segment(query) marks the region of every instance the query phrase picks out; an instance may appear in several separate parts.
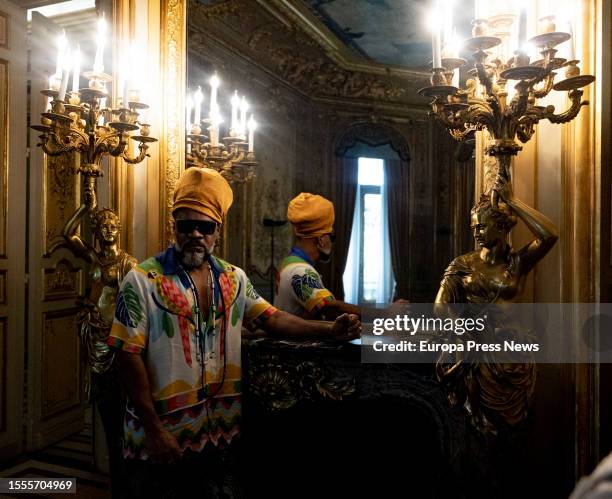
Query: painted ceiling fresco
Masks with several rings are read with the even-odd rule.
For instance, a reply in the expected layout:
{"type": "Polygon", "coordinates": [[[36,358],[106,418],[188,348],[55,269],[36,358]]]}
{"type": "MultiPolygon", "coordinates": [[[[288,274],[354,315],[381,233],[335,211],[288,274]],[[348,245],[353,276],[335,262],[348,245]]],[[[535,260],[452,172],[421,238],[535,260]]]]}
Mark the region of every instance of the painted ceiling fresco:
{"type": "MultiPolygon", "coordinates": [[[[364,57],[385,64],[399,65],[414,68],[426,68],[431,60],[431,36],[426,26],[427,15],[432,3],[432,0],[301,0],[309,6],[318,16],[345,44],[364,57]]],[[[453,14],[456,21],[459,36],[468,36],[470,27],[470,21],[473,16],[473,0],[459,0],[454,3],[453,14]]],[[[442,6],[450,4],[449,0],[442,0],[442,6]]]]}

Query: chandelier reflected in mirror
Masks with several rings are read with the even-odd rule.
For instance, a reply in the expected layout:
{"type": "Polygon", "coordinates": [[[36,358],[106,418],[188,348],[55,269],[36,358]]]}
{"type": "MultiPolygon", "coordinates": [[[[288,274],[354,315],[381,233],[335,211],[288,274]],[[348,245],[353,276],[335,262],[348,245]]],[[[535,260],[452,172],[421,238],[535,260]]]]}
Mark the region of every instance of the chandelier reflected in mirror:
{"type": "Polygon", "coordinates": [[[249,106],[244,96],[240,98],[236,90],[230,101],[231,111],[231,120],[226,137],[221,138],[221,133],[223,121],[218,101],[218,91],[220,84],[220,80],[216,72],[209,80],[210,93],[208,117],[202,119],[202,108],[205,97],[200,87],[186,98],[186,166],[211,168],[217,171],[231,183],[245,183],[254,178],[256,164],[254,149],[254,135],[257,125],[252,114],[247,120],[249,106]]]}

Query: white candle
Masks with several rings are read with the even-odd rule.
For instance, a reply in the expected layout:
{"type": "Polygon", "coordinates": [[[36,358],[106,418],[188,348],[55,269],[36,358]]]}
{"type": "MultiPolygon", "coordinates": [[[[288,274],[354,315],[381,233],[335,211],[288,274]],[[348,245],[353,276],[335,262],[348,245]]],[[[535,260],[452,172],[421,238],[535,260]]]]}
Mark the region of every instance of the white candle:
{"type": "Polygon", "coordinates": [[[54,90],[59,90],[59,84],[60,82],[58,77],[57,74],[51,74],[48,79],[49,89],[54,90]]]}
{"type": "Polygon", "coordinates": [[[248,123],[248,128],[249,132],[248,137],[248,152],[254,152],[254,133],[257,125],[254,119],[254,115],[251,115],[249,120],[248,123]]]}
{"type": "Polygon", "coordinates": [[[61,74],[64,67],[64,60],[67,47],[67,41],[64,30],[57,40],[57,50],[56,71],[56,75],[59,77],[61,74]]]}
{"type": "Polygon", "coordinates": [[[199,85],[194,98],[195,104],[195,109],[194,124],[199,125],[200,125],[201,117],[201,108],[203,100],[203,94],[199,85]]]}
{"type": "Polygon", "coordinates": [[[106,97],[100,99],[100,103],[99,106],[100,112],[98,120],[98,126],[104,126],[105,122],[105,114],[103,111],[106,107],[106,97]]]}
{"type": "Polygon", "coordinates": [[[129,106],[129,63],[126,57],[123,57],[121,61],[121,83],[122,107],[127,109],[129,106]]]}
{"type": "MultiPolygon", "coordinates": [[[[443,17],[444,21],[443,43],[445,48],[448,47],[447,50],[452,50],[451,47],[454,41],[453,18],[453,14],[454,0],[447,0],[446,5],[445,4],[446,9],[443,17]]],[[[454,57],[452,54],[450,57],[454,57]]]]}
{"type": "Polygon", "coordinates": [[[440,9],[439,0],[436,0],[435,7],[432,17],[432,51],[433,67],[438,68],[442,67],[441,58],[441,36],[439,23],[440,15],[440,9]]]}
{"type": "Polygon", "coordinates": [[[73,60],[73,73],[72,88],[72,92],[79,92],[80,71],[80,67],[81,57],[80,48],[77,44],[77,48],[74,53],[73,60]]]}
{"type": "Polygon", "coordinates": [[[219,86],[220,81],[216,73],[210,79],[211,94],[210,109],[210,117],[212,118],[213,114],[217,108],[217,90],[219,86]]]}
{"type": "Polygon", "coordinates": [[[58,100],[63,101],[65,100],[66,93],[68,82],[69,76],[69,72],[67,69],[63,69],[62,74],[58,97],[58,100]]]}
{"type": "Polygon", "coordinates": [[[190,93],[187,98],[186,101],[186,122],[185,120],[186,133],[191,133],[191,115],[193,108],[193,100],[190,93]]]}
{"type": "Polygon", "coordinates": [[[99,19],[97,28],[96,43],[96,52],[94,61],[93,72],[98,74],[103,72],[104,68],[103,64],[104,54],[104,49],[106,33],[106,24],[103,12],[102,18],[99,19]]]}
{"type": "Polygon", "coordinates": [[[570,21],[568,24],[568,30],[571,38],[569,39],[567,43],[569,44],[569,56],[568,60],[574,60],[576,59],[575,50],[575,41],[573,29],[573,23],[570,21]]]}
{"type": "Polygon", "coordinates": [[[246,114],[248,110],[249,107],[247,102],[245,98],[243,96],[241,101],[240,108],[240,117],[239,134],[243,136],[246,134],[246,114]]]}
{"type": "Polygon", "coordinates": [[[452,86],[459,88],[459,70],[457,67],[453,72],[452,82],[452,86]]]}
{"type": "Polygon", "coordinates": [[[231,99],[231,126],[230,135],[234,135],[238,130],[239,125],[238,120],[238,109],[240,104],[240,100],[236,90],[231,99]]]}

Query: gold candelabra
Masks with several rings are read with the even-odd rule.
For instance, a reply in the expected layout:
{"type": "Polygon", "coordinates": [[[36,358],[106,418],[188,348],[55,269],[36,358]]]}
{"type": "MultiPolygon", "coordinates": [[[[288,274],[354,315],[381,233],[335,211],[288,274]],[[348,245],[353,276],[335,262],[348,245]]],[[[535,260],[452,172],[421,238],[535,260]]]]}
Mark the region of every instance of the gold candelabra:
{"type": "MultiPolygon", "coordinates": [[[[440,67],[432,67],[431,85],[420,90],[421,95],[434,98],[430,105],[434,116],[458,142],[474,131],[487,129],[491,137],[485,149],[486,154],[496,159],[496,185],[510,180],[510,161],[522,148],[515,139],[525,143],[530,140],[539,121],[546,119],[555,124],[571,122],[588,102],[582,100],[583,88],[595,80],[594,75],[580,75],[579,61],[572,57],[568,60],[558,57],[555,47],[571,38],[569,33],[556,31],[553,18],[545,18],[545,32],[530,39],[529,43],[536,48],[543,58],[532,62],[524,51],[516,51],[513,57],[506,59],[501,49],[496,55],[488,52],[506,42],[503,37],[489,36],[489,29],[496,35],[512,22],[512,16],[496,16],[490,19],[473,21],[472,37],[463,42],[465,49],[473,53],[474,67],[468,72],[472,78],[467,80],[465,89],[461,89],[451,83],[455,71],[466,64],[466,60],[456,57],[442,57],[440,67]],[[538,100],[548,95],[552,90],[566,92],[570,102],[568,109],[557,114],[553,105],[538,105],[538,100]],[[565,67],[564,79],[555,83],[556,71],[565,67]],[[510,82],[517,82],[512,90],[509,86],[510,82]],[[513,89],[514,95],[508,96],[513,89]]],[[[494,189],[493,198],[498,199],[494,189]]]]}
{"type": "MultiPolygon", "coordinates": [[[[230,183],[245,183],[255,178],[255,168],[257,164],[254,154],[244,136],[235,136],[225,137],[220,141],[210,142],[208,136],[202,133],[202,127],[198,124],[193,124],[187,137],[186,144],[186,167],[200,167],[211,168],[217,171],[230,183]]],[[[204,119],[202,123],[208,125],[212,120],[204,119]]]]}
{"type": "Polygon", "coordinates": [[[140,163],[147,156],[148,144],[158,140],[150,136],[150,125],[139,120],[139,111],[149,108],[146,104],[139,102],[137,96],[133,95],[135,101],[122,102],[121,107],[113,108],[105,107],[106,101],[110,98],[105,84],[113,79],[110,75],[91,71],[82,75],[89,80],[89,88],[82,88],[77,92],[71,92],[67,102],[59,98],[61,92],[52,88],[42,90],[42,94],[48,97],[50,102],[48,111],[42,113],[41,124],[31,126],[41,133],[39,145],[47,155],[56,156],[77,152],[82,156],[79,170],[84,180],[83,198],[92,211],[96,208],[96,179],[103,174],[99,164],[104,156],[120,157],[130,164],[140,163]],[[129,143],[130,139],[138,143],[139,154],[131,157],[129,143]],[[138,129],[140,134],[130,134],[138,129]]]}

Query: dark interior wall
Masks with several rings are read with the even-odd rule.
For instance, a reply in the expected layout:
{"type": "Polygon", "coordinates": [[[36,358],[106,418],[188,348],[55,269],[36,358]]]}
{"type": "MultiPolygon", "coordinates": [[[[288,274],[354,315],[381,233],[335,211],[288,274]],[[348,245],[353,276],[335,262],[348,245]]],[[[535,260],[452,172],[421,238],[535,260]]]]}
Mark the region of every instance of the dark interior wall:
{"type": "MultiPolygon", "coordinates": [[[[256,153],[259,161],[257,177],[246,189],[246,196],[238,188],[228,220],[230,245],[229,260],[246,269],[262,294],[269,297],[270,281],[268,271],[271,261],[270,228],[263,226],[262,218],[285,219],[287,202],[301,191],[317,193],[329,197],[333,194],[332,172],[336,161],[335,144],[345,131],[356,123],[379,123],[397,130],[406,141],[410,152],[411,203],[407,221],[413,243],[407,250],[411,279],[411,302],[430,302],[434,299],[442,273],[457,251],[467,252],[472,246],[469,230],[469,214],[464,211],[466,206],[471,206],[473,193],[473,162],[457,163],[454,157],[456,145],[448,133],[427,115],[427,107],[389,107],[378,109],[375,102],[366,107],[362,102],[311,98],[232,48],[232,41],[208,34],[199,27],[190,25],[188,33],[188,86],[193,87],[205,84],[213,71],[217,70],[226,89],[237,89],[248,96],[260,126],[256,135],[256,153]]],[[[293,243],[292,231],[288,224],[275,230],[274,266],[278,265],[293,243]]],[[[221,94],[222,107],[229,109],[229,93],[221,94]]]]}

